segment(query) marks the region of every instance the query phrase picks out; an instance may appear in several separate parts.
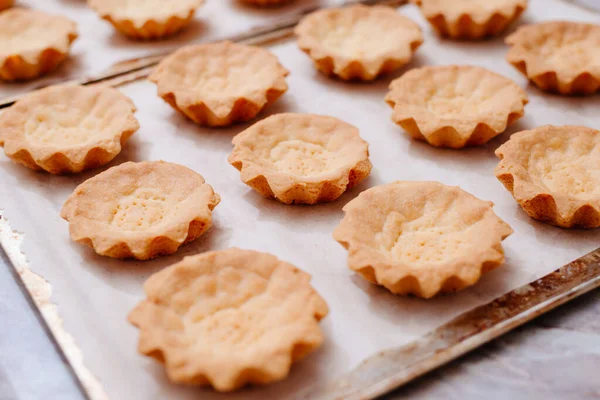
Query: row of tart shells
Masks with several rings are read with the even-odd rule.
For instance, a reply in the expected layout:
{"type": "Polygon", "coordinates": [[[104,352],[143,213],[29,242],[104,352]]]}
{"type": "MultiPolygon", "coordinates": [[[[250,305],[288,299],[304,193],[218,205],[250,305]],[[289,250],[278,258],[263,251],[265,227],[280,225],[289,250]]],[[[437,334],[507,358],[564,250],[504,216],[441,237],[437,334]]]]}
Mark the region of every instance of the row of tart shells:
{"type": "MultiPolygon", "coordinates": [[[[344,79],[372,80],[381,75],[398,69],[409,62],[413,54],[423,42],[423,35],[419,26],[390,7],[356,5],[347,7],[324,9],[311,13],[300,22],[295,30],[299,47],[313,58],[316,68],[328,75],[344,79]]],[[[543,90],[567,94],[592,94],[600,89],[600,71],[595,53],[599,51],[600,27],[592,24],[555,21],[521,27],[505,41],[512,46],[506,59],[543,90]]],[[[67,56],[70,45],[77,36],[75,24],[63,17],[53,16],[30,10],[14,9],[0,14],[0,35],[21,36],[25,33],[36,40],[23,48],[0,48],[0,79],[7,80],[31,79],[55,69],[67,56]]],[[[423,0],[419,2],[425,15],[440,32],[453,32],[451,25],[468,26],[467,21],[504,30],[507,24],[498,22],[512,15],[515,19],[527,5],[523,0],[453,3],[452,10],[446,9],[447,1],[423,0]],[[439,28],[440,15],[446,28],[439,28]],[[472,8],[477,3],[479,8],[472,8]]],[[[97,8],[111,8],[112,1],[98,1],[97,8]]],[[[136,24],[128,20],[121,29],[133,30],[136,24]]],[[[150,24],[148,28],[157,31],[172,29],[150,24]]],[[[169,58],[186,58],[185,51],[169,58]]],[[[181,13],[181,18],[190,13],[187,8],[181,13]]],[[[121,13],[133,7],[119,7],[121,13]]],[[[183,2],[197,2],[200,0],[179,0],[183,2]]],[[[483,27],[472,30],[487,32],[483,27]]]]}
{"type": "MultiPolygon", "coordinates": [[[[367,144],[360,138],[356,129],[334,118],[312,116],[306,117],[283,114],[258,123],[233,139],[234,149],[229,160],[241,172],[242,180],[265,196],[275,198],[285,203],[313,203],[335,200],[346,190],[364,179],[370,173],[367,144]],[[306,178],[319,169],[329,170],[329,176],[316,181],[306,178]],[[280,138],[283,125],[290,126],[298,137],[280,138]],[[275,162],[266,156],[278,153],[286,159],[275,162]],[[288,178],[295,169],[299,177],[295,180],[288,178]]],[[[140,127],[133,114],[135,107],[131,101],[115,89],[100,87],[56,86],[37,91],[25,97],[0,116],[0,143],[10,158],[32,169],[43,169],[52,173],[74,173],[106,164],[120,152],[123,144],[140,127]]],[[[527,95],[518,85],[506,78],[479,67],[463,66],[435,66],[411,70],[391,83],[386,100],[394,109],[392,118],[415,138],[428,141],[431,145],[456,148],[484,143],[505,130],[508,125],[523,116],[527,95]]],[[[158,84],[159,96],[195,122],[219,126],[252,118],[266,105],[281,96],[288,88],[284,78],[288,73],[273,54],[264,49],[224,42],[182,48],[160,64],[149,78],[158,84]],[[197,91],[181,90],[197,81],[202,89],[197,91]],[[244,79],[251,74],[255,79],[244,79]],[[229,91],[229,97],[222,95],[229,91]]],[[[585,220],[541,216],[557,225],[594,227],[596,223],[585,220]]]]}

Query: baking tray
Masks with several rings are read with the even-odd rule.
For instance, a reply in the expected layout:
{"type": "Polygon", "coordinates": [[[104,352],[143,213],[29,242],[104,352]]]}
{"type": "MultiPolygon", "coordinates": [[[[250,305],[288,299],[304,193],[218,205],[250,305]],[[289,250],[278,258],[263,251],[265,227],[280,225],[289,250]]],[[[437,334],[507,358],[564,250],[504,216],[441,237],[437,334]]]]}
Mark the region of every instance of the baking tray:
{"type": "MultiPolygon", "coordinates": [[[[310,60],[290,41],[269,46],[289,71],[289,92],[259,117],[279,112],[315,112],[335,116],[357,126],[369,144],[374,169],[370,178],[334,203],[314,206],[287,206],[262,198],[239,181],[239,173],[225,161],[231,149],[231,138],[250,124],[215,130],[202,128],[184,119],[156,96],[154,85],[143,80],[120,87],[137,104],[141,128],[111,165],[129,161],[165,159],[183,164],[201,173],[222,197],[222,202],[215,210],[214,226],[207,234],[171,256],[145,262],[111,260],[69,241],[67,223],[58,216],[64,201],[77,184],[101,171],[97,170],[78,175],[57,177],[27,170],[0,157],[0,207],[4,209],[0,225],[0,241],[30,289],[48,323],[92,398],[195,399],[288,398],[312,385],[330,381],[381,351],[406,344],[459,314],[541,276],[597,247],[600,242],[600,231],[564,230],[535,222],[525,215],[492,173],[497,162],[493,151],[514,132],[545,124],[579,124],[599,128],[600,97],[568,98],[545,94],[532,87],[503,60],[507,50],[502,38],[481,42],[453,42],[437,38],[413,6],[403,6],[400,11],[419,22],[427,37],[412,63],[397,74],[369,84],[339,82],[325,78],[314,70],[310,60]],[[288,380],[261,388],[252,388],[224,396],[207,389],[179,387],[168,383],[161,365],[136,353],[138,331],[126,322],[126,314],[142,297],[142,283],[151,274],[187,255],[234,246],[268,251],[312,274],[313,284],[330,305],[331,313],[322,323],[327,340],[320,350],[294,366],[288,380]],[[483,199],[495,201],[497,214],[512,226],[516,232],[504,242],[507,260],[504,266],[486,275],[478,285],[457,294],[428,300],[395,296],[356,277],[346,266],[347,252],[331,238],[331,233],[342,217],[341,207],[366,188],[400,179],[413,180],[436,180],[451,185],[457,185],[483,199]],[[512,78],[529,90],[530,101],[524,119],[484,147],[459,151],[436,149],[408,138],[390,119],[391,110],[383,100],[390,80],[410,68],[433,64],[463,63],[467,60],[512,78]],[[24,239],[13,234],[11,228],[23,233],[24,239]]],[[[600,17],[558,0],[533,0],[520,24],[560,18],[600,23],[600,17]]],[[[97,54],[83,53],[81,47],[75,49],[85,61],[92,56],[99,61],[118,58],[110,49],[118,39],[101,22],[85,24],[84,44],[91,34],[104,39],[97,54]]],[[[248,22],[246,12],[259,19],[275,18],[270,14],[259,17],[231,2],[209,2],[212,12],[223,20],[248,22]]],[[[25,86],[2,87],[2,96],[25,90],[25,86]]],[[[73,13],[65,2],[56,0],[51,7],[73,13]]],[[[82,21],[93,17],[82,12],[82,21]]]]}

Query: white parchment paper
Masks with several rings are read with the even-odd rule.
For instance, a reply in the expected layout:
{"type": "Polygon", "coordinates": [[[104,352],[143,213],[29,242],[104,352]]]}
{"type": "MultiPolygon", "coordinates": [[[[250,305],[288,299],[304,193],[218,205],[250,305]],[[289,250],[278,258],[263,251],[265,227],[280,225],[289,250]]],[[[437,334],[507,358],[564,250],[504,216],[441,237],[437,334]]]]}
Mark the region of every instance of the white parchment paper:
{"type": "MultiPolygon", "coordinates": [[[[240,182],[238,172],[226,162],[232,137],[250,124],[215,130],[201,128],[186,120],[156,96],[156,88],[145,80],[121,88],[137,104],[141,128],[113,163],[162,159],[183,164],[201,173],[223,198],[214,212],[214,227],[205,235],[173,255],[147,262],[119,261],[98,256],[92,251],[69,240],[67,223],[58,216],[64,200],[77,185],[105,168],[76,176],[58,177],[25,169],[0,155],[0,205],[13,228],[25,234],[23,249],[33,271],[49,281],[65,327],[82,350],[85,364],[98,378],[111,399],[149,399],[286,398],[316,382],[334,378],[380,350],[405,344],[453,317],[547,273],[600,245],[600,231],[564,230],[530,220],[492,174],[497,161],[493,151],[514,132],[545,124],[580,124],[600,129],[600,97],[568,98],[544,94],[533,87],[504,61],[506,50],[502,38],[481,42],[455,42],[438,39],[412,5],[399,10],[418,21],[425,30],[426,40],[407,69],[428,64],[466,63],[483,66],[512,78],[528,89],[530,100],[524,119],[484,147],[458,151],[437,149],[411,139],[390,121],[391,109],[383,102],[391,76],[371,84],[346,83],[327,79],[314,70],[310,61],[291,41],[271,47],[289,71],[289,92],[259,117],[279,112],[310,112],[335,116],[357,126],[369,144],[374,168],[370,178],[334,203],[314,206],[287,206],[263,198],[240,182]],[[295,366],[288,380],[267,387],[248,389],[226,396],[204,389],[178,387],[167,382],[162,366],[136,353],[138,331],[126,322],[126,314],[143,297],[142,284],[149,275],[189,255],[233,246],[270,252],[312,274],[314,286],[327,301],[332,312],[322,323],[327,340],[320,350],[295,366]],[[504,266],[486,275],[477,286],[459,293],[428,300],[394,296],[354,275],[346,266],[347,252],[330,237],[343,215],[341,208],[363,189],[400,179],[437,181],[459,186],[481,198],[495,202],[497,214],[511,225],[516,232],[504,242],[507,260],[504,266]]],[[[81,15],[83,36],[76,52],[83,66],[90,67],[145,53],[152,45],[146,44],[134,52],[130,42],[125,42],[74,0],[56,0],[42,3],[66,14],[81,15]],[[97,44],[98,52],[80,44],[97,44]]],[[[567,19],[600,22],[600,18],[557,0],[533,0],[521,23],[555,19],[567,19]]],[[[209,1],[206,6],[211,12],[210,27],[223,27],[218,20],[237,21],[231,31],[238,31],[260,19],[273,18],[228,2],[209,1]]],[[[2,95],[22,90],[23,86],[0,86],[2,95]]]]}

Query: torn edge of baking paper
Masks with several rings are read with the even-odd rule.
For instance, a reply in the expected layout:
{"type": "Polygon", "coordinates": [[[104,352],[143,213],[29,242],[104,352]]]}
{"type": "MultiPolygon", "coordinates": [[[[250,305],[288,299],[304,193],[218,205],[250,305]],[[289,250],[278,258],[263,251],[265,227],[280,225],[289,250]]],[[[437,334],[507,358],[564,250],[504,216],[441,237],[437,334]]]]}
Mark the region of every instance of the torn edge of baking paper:
{"type": "Polygon", "coordinates": [[[84,389],[91,400],[110,400],[100,382],[84,364],[83,355],[72,336],[63,328],[63,321],[59,314],[57,305],[51,301],[52,285],[42,277],[31,270],[25,254],[20,249],[25,235],[12,230],[9,223],[4,215],[4,210],[0,208],[0,243],[3,247],[8,257],[45,321],[52,334],[56,340],[81,383],[84,389]]]}

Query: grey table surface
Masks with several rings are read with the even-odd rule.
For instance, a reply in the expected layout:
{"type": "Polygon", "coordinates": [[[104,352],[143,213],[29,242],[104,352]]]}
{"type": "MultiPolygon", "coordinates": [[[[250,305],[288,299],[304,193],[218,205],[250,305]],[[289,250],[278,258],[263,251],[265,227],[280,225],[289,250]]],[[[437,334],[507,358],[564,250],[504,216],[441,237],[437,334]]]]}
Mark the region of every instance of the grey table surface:
{"type": "MultiPolygon", "coordinates": [[[[600,291],[596,290],[548,314],[405,387],[385,396],[386,400],[424,398],[469,400],[474,399],[600,399],[600,380],[597,373],[600,369],[600,291]]],[[[15,278],[15,273],[0,250],[0,400],[68,400],[85,399],[76,380],[49,336],[24,291],[15,278]]],[[[583,5],[600,10],[600,0],[572,0],[583,5]]]]}

